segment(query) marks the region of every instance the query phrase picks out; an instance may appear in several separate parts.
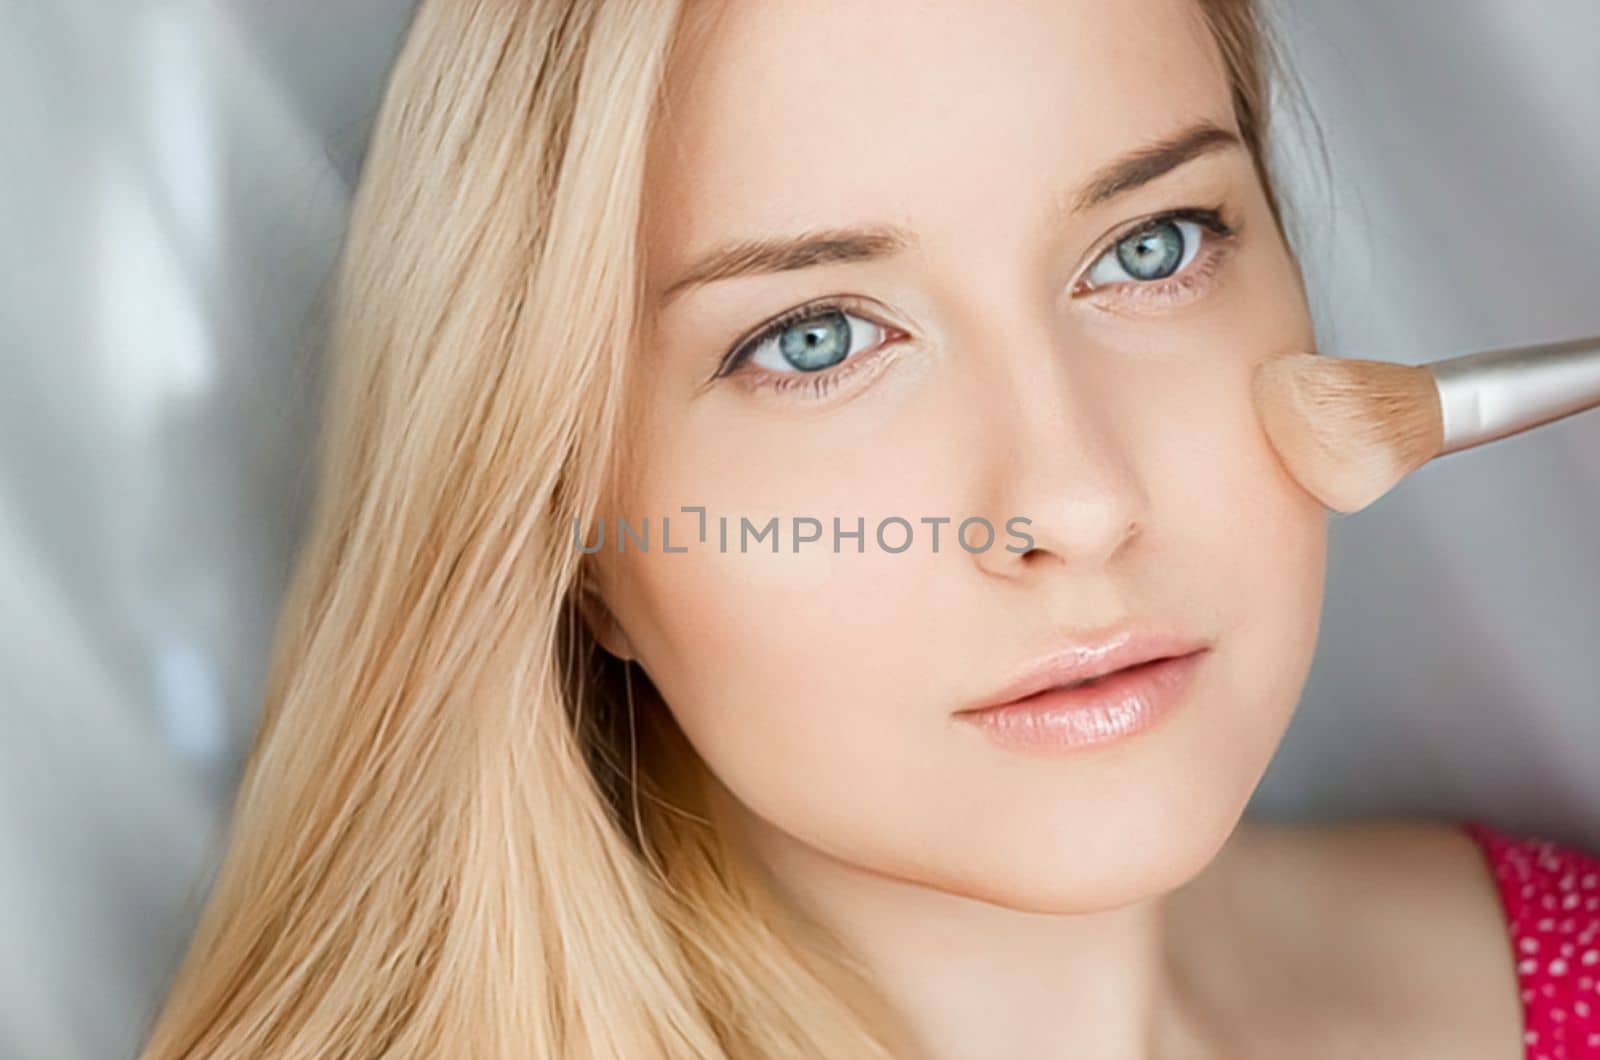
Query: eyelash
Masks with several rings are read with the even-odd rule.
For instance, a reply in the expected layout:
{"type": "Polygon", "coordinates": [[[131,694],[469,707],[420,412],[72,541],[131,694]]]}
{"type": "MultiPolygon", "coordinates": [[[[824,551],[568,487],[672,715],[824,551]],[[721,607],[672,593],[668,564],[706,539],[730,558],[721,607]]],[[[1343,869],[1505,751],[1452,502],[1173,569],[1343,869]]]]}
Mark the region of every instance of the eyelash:
{"type": "MultiPolygon", "coordinates": [[[[1176,303],[1198,295],[1214,277],[1228,249],[1221,241],[1233,242],[1239,232],[1238,226],[1225,220],[1221,206],[1209,208],[1180,208],[1134,221],[1108,238],[1083,273],[1091,272],[1120,242],[1173,221],[1187,221],[1200,226],[1208,235],[1184,270],[1156,281],[1125,281],[1088,288],[1080,278],[1072,287],[1073,298],[1086,298],[1122,288],[1133,289],[1136,303],[1176,303]]],[[[765,371],[741,382],[753,389],[767,389],[786,396],[801,390],[807,400],[821,400],[865,367],[877,366],[894,347],[887,338],[869,352],[850,357],[833,367],[813,372],[773,373],[765,371]]],[[[847,297],[830,297],[785,311],[738,344],[726,356],[711,381],[738,374],[747,360],[764,344],[795,325],[834,311],[848,316],[858,301],[847,297]]],[[[895,335],[903,334],[889,325],[870,318],[872,325],[895,335]]]]}

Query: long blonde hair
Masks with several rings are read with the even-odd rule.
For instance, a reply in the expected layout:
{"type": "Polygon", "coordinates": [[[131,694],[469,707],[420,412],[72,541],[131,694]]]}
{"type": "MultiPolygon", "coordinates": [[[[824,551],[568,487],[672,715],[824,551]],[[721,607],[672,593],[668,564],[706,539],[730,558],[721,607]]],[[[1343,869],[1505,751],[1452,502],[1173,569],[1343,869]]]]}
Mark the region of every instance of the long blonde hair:
{"type": "MultiPolygon", "coordinates": [[[[329,385],[316,508],[280,618],[258,730],[234,808],[232,837],[206,908],[142,1056],[147,1060],[193,1057],[374,1060],[378,1058],[889,1058],[904,1032],[844,948],[787,908],[712,826],[692,754],[659,702],[635,703],[629,672],[595,645],[575,607],[585,579],[572,528],[590,526],[619,459],[626,366],[641,323],[639,223],[648,137],[673,49],[692,25],[678,0],[421,0],[381,109],[335,280],[329,385]]],[[[1248,0],[1202,0],[1231,77],[1241,123],[1259,157],[1267,117],[1259,35],[1248,0]]]]}

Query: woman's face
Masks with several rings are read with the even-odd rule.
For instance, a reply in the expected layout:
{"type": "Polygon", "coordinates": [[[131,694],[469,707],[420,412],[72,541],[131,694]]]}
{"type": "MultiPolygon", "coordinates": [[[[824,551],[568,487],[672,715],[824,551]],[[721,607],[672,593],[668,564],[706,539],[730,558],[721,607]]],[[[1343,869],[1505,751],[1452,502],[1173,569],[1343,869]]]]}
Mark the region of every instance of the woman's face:
{"type": "Polygon", "coordinates": [[[1282,470],[1257,423],[1248,394],[1252,366],[1273,353],[1313,346],[1303,291],[1238,132],[1220,57],[1193,0],[977,4],[964,0],[769,0],[725,5],[673,71],[650,159],[645,233],[651,321],[637,355],[628,472],[607,515],[650,526],[649,545],[619,552],[611,518],[600,564],[606,601],[633,654],[760,844],[1019,908],[1064,911],[1113,906],[1182,883],[1207,862],[1231,831],[1275,749],[1303,685],[1317,632],[1325,561],[1325,511],[1282,470]],[[1052,753],[1005,750],[954,717],[1058,645],[1125,623],[1183,633],[1211,644],[1180,706],[1153,728],[1113,743],[1052,753]],[[793,255],[715,254],[733,244],[828,233],[838,240],[793,255]],[[956,526],[976,516],[996,528],[991,548],[975,526],[961,548],[956,526]],[[766,323],[800,309],[779,331],[757,338],[766,323]],[[1019,516],[1033,548],[1005,530],[1019,516]]]}

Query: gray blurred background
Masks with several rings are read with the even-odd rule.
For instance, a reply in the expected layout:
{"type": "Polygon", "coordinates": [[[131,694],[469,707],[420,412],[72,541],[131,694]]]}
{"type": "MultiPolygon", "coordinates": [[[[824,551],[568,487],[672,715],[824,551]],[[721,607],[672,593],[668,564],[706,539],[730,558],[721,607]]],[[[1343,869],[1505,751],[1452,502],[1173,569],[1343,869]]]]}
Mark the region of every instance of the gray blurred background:
{"type": "MultiPolygon", "coordinates": [[[[0,1059],[129,1057],[136,1049],[197,913],[258,705],[272,623],[308,505],[321,303],[381,89],[411,8],[410,0],[0,0],[0,743],[0,1059]]],[[[1495,346],[1600,332],[1600,4],[1593,0],[1278,0],[1280,31],[1324,139],[1327,167],[1301,116],[1286,112],[1282,148],[1324,351],[1415,362],[1495,346]]],[[[1262,816],[1312,818],[1383,811],[1470,816],[1600,849],[1600,412],[1427,466],[1366,512],[1335,519],[1322,641],[1303,705],[1253,807],[1262,816]]]]}

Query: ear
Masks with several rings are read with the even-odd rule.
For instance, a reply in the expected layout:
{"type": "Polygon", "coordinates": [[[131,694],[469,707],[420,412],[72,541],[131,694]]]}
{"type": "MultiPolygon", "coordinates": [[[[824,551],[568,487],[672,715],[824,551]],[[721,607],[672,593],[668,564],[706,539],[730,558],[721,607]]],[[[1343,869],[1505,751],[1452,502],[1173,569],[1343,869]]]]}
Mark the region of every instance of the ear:
{"type": "Polygon", "coordinates": [[[635,655],[631,643],[615,617],[598,592],[587,580],[581,580],[576,592],[577,605],[587,628],[598,644],[609,653],[623,660],[633,659],[635,655]]]}

